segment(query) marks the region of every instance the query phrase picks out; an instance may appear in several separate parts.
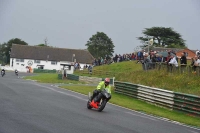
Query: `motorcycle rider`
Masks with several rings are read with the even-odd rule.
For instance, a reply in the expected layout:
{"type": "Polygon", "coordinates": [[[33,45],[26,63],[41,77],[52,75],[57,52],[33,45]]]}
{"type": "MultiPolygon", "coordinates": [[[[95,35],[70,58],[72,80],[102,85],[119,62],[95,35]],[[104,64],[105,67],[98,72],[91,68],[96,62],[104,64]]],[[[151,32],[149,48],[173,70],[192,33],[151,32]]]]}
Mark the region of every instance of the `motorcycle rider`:
{"type": "Polygon", "coordinates": [[[5,70],[3,68],[1,71],[1,74],[4,72],[5,75],[5,70]]]}
{"type": "Polygon", "coordinates": [[[18,72],[16,68],[15,70],[15,74],[18,75],[18,72]]]}
{"type": "MultiPolygon", "coordinates": [[[[93,94],[90,99],[91,102],[94,98],[95,97],[103,90],[101,89],[104,89],[109,93],[111,94],[111,86],[109,85],[110,81],[110,79],[109,78],[105,78],[105,80],[100,82],[99,83],[97,87],[93,92],[93,94]]],[[[111,100],[111,97],[110,98],[111,100]]]]}

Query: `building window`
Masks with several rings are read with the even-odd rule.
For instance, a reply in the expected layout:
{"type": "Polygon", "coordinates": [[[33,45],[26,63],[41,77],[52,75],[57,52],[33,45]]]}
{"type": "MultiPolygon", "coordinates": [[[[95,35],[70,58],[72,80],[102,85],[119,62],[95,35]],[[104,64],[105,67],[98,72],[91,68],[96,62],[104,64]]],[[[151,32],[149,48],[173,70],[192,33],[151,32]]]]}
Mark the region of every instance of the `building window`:
{"type": "Polygon", "coordinates": [[[24,59],[16,59],[16,62],[24,62],[24,59]]]}
{"type": "Polygon", "coordinates": [[[40,60],[34,60],[34,63],[40,64],[40,60]]]}
{"type": "Polygon", "coordinates": [[[57,62],[55,61],[51,61],[51,65],[57,65],[57,62]]]}

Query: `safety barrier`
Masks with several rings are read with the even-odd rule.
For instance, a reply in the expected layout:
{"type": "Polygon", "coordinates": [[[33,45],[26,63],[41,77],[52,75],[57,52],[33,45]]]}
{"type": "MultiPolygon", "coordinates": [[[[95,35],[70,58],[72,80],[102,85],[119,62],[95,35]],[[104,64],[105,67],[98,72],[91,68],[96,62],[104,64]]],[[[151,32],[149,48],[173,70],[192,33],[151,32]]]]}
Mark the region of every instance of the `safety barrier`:
{"type": "Polygon", "coordinates": [[[78,76],[71,74],[67,74],[67,79],[79,81],[79,76],[78,76]]]}
{"type": "Polygon", "coordinates": [[[62,74],[58,74],[58,79],[62,79],[63,77],[63,75],[62,74]]]}
{"type": "MultiPolygon", "coordinates": [[[[88,83],[96,83],[94,84],[101,82],[99,81],[103,81],[105,78],[90,77],[84,76],[79,76],[71,74],[67,74],[67,79],[79,81],[84,81],[88,83]]],[[[110,80],[110,84],[113,84],[114,82],[114,78],[111,78],[110,80]]]]}
{"type": "Polygon", "coordinates": [[[133,84],[124,82],[125,83],[116,81],[114,82],[115,86],[115,92],[118,93],[126,95],[137,98],[138,92],[138,88],[137,90],[138,86],[133,84]]]}
{"type": "Polygon", "coordinates": [[[98,83],[103,80],[101,79],[103,78],[91,77],[83,76],[79,76],[79,81],[84,81],[88,83],[98,83]]]}
{"type": "Polygon", "coordinates": [[[56,73],[56,70],[52,70],[42,69],[34,69],[34,73],[56,73]]]}
{"type": "Polygon", "coordinates": [[[174,92],[175,96],[174,97],[174,110],[177,110],[189,113],[189,114],[194,115],[200,116],[200,97],[198,96],[186,94],[174,92]]]}
{"type": "Polygon", "coordinates": [[[200,97],[198,96],[180,93],[175,92],[162,89],[156,88],[140,85],[124,82],[115,81],[114,83],[115,85],[115,92],[139,99],[146,101],[150,103],[155,104],[160,106],[169,108],[175,110],[181,111],[187,113],[191,115],[200,116],[200,97]]]}
{"type": "Polygon", "coordinates": [[[171,108],[172,109],[173,109],[174,99],[174,95],[173,91],[169,91],[161,89],[149,87],[148,86],[138,85],[138,93],[137,98],[149,102],[162,106],[171,108]]]}

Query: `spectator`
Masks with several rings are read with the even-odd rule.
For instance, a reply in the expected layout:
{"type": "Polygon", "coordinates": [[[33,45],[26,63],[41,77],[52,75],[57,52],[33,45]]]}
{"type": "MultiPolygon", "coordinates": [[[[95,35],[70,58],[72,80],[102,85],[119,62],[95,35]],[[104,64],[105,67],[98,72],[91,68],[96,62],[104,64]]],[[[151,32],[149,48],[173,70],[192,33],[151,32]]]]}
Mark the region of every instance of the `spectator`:
{"type": "Polygon", "coordinates": [[[161,62],[162,60],[161,55],[156,54],[156,62],[161,62]]]}
{"type": "Polygon", "coordinates": [[[194,65],[195,61],[195,57],[193,57],[191,58],[191,62],[190,66],[192,67],[193,71],[195,71],[195,66],[194,65]]]}
{"type": "Polygon", "coordinates": [[[99,56],[98,60],[98,64],[100,67],[101,63],[101,60],[99,56]]]}
{"type": "Polygon", "coordinates": [[[166,63],[168,64],[172,58],[171,59],[171,54],[172,53],[168,52],[168,55],[166,59],[166,63]]]}
{"type": "Polygon", "coordinates": [[[171,65],[175,65],[173,66],[178,67],[178,63],[175,56],[171,55],[171,58],[168,64],[171,65]]]}
{"type": "Polygon", "coordinates": [[[187,53],[182,53],[181,55],[180,62],[181,68],[181,72],[184,72],[186,68],[187,63],[186,54],[187,53]]]}
{"type": "Polygon", "coordinates": [[[151,57],[152,65],[151,64],[152,68],[155,68],[157,60],[156,59],[156,55],[154,53],[151,57]]]}
{"type": "Polygon", "coordinates": [[[143,56],[147,55],[146,54],[145,50],[143,50],[143,56]]]}
{"type": "Polygon", "coordinates": [[[200,61],[199,57],[195,56],[195,59],[194,66],[200,66],[200,61]]]}
{"type": "Polygon", "coordinates": [[[136,54],[132,53],[131,58],[131,60],[135,60],[135,55],[136,54]]]}
{"type": "Polygon", "coordinates": [[[198,49],[196,52],[196,56],[199,56],[200,55],[200,51],[198,49]]]}
{"type": "Polygon", "coordinates": [[[151,69],[152,65],[152,63],[150,59],[147,57],[149,57],[147,53],[144,57],[144,58],[143,62],[142,60],[143,70],[146,70],[151,69]]]}
{"type": "Polygon", "coordinates": [[[142,58],[142,54],[141,56],[142,52],[140,50],[137,54],[138,60],[141,60],[142,58]]]}
{"type": "Polygon", "coordinates": [[[92,74],[92,69],[93,69],[92,65],[89,65],[88,68],[88,73],[91,74],[92,74]]]}
{"type": "Polygon", "coordinates": [[[101,56],[100,60],[101,58],[101,64],[102,66],[104,64],[104,60],[101,56]]]}

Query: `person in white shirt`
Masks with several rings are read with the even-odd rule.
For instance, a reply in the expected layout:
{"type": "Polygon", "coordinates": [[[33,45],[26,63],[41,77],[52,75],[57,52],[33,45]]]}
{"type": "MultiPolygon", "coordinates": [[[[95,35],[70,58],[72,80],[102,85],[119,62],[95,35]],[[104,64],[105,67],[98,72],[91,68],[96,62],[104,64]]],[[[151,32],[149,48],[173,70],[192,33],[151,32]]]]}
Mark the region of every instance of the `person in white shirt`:
{"type": "Polygon", "coordinates": [[[146,54],[145,50],[144,49],[143,52],[143,58],[146,54]]]}
{"type": "Polygon", "coordinates": [[[196,55],[194,58],[194,63],[193,67],[195,74],[196,72],[196,68],[200,66],[200,60],[196,55]]]}
{"type": "Polygon", "coordinates": [[[176,67],[178,67],[178,63],[175,56],[172,55],[171,58],[170,62],[168,63],[174,65],[176,67]]]}
{"type": "Polygon", "coordinates": [[[195,60],[194,65],[196,66],[200,66],[200,59],[196,56],[195,55],[195,60]]]}

